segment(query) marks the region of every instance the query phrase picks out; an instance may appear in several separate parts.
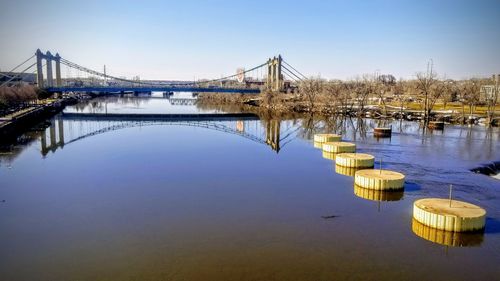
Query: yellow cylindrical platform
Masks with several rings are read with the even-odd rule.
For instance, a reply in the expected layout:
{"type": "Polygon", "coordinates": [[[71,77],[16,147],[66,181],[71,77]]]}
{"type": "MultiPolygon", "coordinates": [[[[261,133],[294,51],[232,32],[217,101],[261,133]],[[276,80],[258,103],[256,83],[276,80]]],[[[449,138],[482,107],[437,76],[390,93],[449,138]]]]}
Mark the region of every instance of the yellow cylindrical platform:
{"type": "Polygon", "coordinates": [[[358,186],[370,189],[379,190],[400,190],[404,188],[404,182],[405,176],[400,173],[388,170],[383,170],[363,169],[365,170],[360,170],[355,173],[355,182],[358,186]]]}
{"type": "Polygon", "coordinates": [[[336,153],[344,153],[355,152],[356,148],[356,145],[352,143],[344,142],[325,142],[322,147],[323,151],[327,152],[336,153]]]}
{"type": "Polygon", "coordinates": [[[336,134],[315,134],[314,137],[314,142],[324,143],[325,142],[336,142],[341,141],[341,136],[336,134]]]}
{"type": "Polygon", "coordinates": [[[426,240],[443,245],[457,247],[474,246],[478,246],[482,244],[483,240],[483,233],[479,232],[454,232],[436,229],[425,225],[419,222],[415,219],[412,219],[412,231],[418,236],[426,240]]]}
{"type": "Polygon", "coordinates": [[[353,177],[355,176],[356,171],[364,169],[367,169],[365,168],[360,168],[348,167],[340,166],[335,164],[335,172],[342,175],[353,177]]]}
{"type": "Polygon", "coordinates": [[[342,154],[337,154],[335,159],[336,165],[347,167],[362,168],[369,168],[374,166],[374,156],[370,155],[371,154],[357,153],[340,153],[342,154]]]}
{"type": "Polygon", "coordinates": [[[475,231],[484,229],[485,223],[486,211],[480,207],[466,202],[455,200],[451,200],[451,207],[449,199],[435,198],[427,198],[415,201],[413,209],[413,217],[419,222],[427,226],[438,229],[448,231],[458,232],[475,231]]]}
{"type": "Polygon", "coordinates": [[[376,201],[397,201],[403,198],[404,192],[400,191],[387,191],[375,190],[361,187],[355,184],[354,187],[354,194],[359,197],[367,200],[376,201]]]}

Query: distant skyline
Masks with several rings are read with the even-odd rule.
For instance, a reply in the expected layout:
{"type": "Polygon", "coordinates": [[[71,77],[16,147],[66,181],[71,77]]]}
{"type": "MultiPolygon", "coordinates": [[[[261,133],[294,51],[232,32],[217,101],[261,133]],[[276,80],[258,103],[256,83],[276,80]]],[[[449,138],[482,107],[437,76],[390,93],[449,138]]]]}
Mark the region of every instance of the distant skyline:
{"type": "Polygon", "coordinates": [[[317,1],[214,1],[50,1],[0,0],[0,34],[1,38],[0,69],[5,72],[30,56],[39,48],[43,51],[59,52],[62,57],[95,70],[102,70],[104,63],[110,75],[131,77],[138,75],[143,79],[191,80],[201,78],[213,78],[235,73],[237,68],[257,66],[269,57],[280,54],[290,63],[307,76],[319,76],[329,79],[347,79],[367,73],[393,74],[397,78],[414,78],[415,72],[424,71],[429,60],[433,59],[435,71],[448,78],[488,77],[500,71],[500,1],[492,0],[468,1],[317,1]]]}

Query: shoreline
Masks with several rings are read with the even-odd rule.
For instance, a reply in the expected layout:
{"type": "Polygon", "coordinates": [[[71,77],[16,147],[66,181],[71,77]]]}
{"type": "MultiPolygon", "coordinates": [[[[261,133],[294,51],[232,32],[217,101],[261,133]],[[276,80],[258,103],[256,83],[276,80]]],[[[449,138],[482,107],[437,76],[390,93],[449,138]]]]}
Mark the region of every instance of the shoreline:
{"type": "MultiPolygon", "coordinates": [[[[397,120],[418,121],[432,121],[443,122],[448,124],[473,125],[488,126],[488,121],[485,116],[477,114],[467,114],[457,113],[454,109],[446,110],[433,110],[430,115],[428,120],[424,120],[424,110],[410,109],[409,106],[402,110],[398,107],[391,105],[382,106],[377,104],[368,104],[360,108],[356,105],[352,106],[341,106],[325,102],[317,102],[312,106],[306,102],[300,100],[295,96],[288,94],[275,94],[271,98],[260,95],[230,95],[218,93],[216,94],[199,94],[198,104],[217,107],[228,106],[238,106],[253,111],[266,111],[275,114],[317,114],[327,116],[335,115],[384,120],[393,119],[397,120]]],[[[492,126],[496,128],[499,124],[498,116],[492,126]]]]}
{"type": "Polygon", "coordinates": [[[61,98],[47,104],[34,106],[18,114],[13,114],[16,115],[7,119],[8,120],[3,119],[0,124],[0,143],[7,143],[16,138],[30,128],[45,121],[63,110],[68,105],[77,103],[78,101],[72,98],[61,98]]]}

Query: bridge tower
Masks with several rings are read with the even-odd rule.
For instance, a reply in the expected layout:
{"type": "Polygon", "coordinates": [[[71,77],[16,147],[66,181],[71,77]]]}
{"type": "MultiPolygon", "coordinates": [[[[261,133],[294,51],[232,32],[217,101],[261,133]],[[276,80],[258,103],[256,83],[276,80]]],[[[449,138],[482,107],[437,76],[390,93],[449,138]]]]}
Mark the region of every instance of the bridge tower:
{"type": "Polygon", "coordinates": [[[53,57],[49,50],[48,52],[47,50],[46,57],[46,63],[47,81],[47,87],[53,87],[53,80],[52,65],[52,61],[53,57]]]}
{"type": "Polygon", "coordinates": [[[62,86],[61,74],[60,63],[61,58],[58,53],[54,56],[48,51],[44,55],[39,48],[36,52],[35,55],[36,55],[37,73],[37,80],[39,88],[50,87],[54,87],[54,83],[52,65],[52,61],[55,61],[56,65],[56,74],[55,72],[56,80],[56,87],[62,86]],[[46,62],[47,82],[45,86],[43,74],[43,60],[47,61],[46,62]]]}
{"type": "Polygon", "coordinates": [[[37,69],[37,79],[39,89],[44,87],[43,68],[43,62],[42,60],[44,56],[40,50],[41,49],[37,49],[36,53],[37,69]]]}
{"type": "Polygon", "coordinates": [[[61,87],[62,86],[61,73],[60,62],[61,58],[59,54],[57,52],[54,58],[55,63],[56,67],[56,85],[57,87],[61,87]]]}
{"type": "Polygon", "coordinates": [[[269,59],[267,63],[267,88],[273,91],[281,91],[283,88],[284,82],[283,84],[282,65],[282,58],[280,54],[278,57],[274,57],[269,59]]]}

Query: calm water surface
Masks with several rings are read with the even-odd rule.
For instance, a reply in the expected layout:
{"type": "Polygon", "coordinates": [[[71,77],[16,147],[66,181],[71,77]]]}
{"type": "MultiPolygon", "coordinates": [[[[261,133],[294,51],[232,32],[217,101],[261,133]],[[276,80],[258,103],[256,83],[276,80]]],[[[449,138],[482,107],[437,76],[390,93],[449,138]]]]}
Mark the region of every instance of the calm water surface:
{"type": "MultiPolygon", "coordinates": [[[[447,126],[444,131],[423,132],[418,123],[393,121],[393,138],[376,140],[372,135],[375,120],[322,120],[309,117],[287,120],[272,119],[223,121],[129,122],[68,119],[60,115],[51,120],[53,125],[26,133],[16,145],[3,149],[0,159],[0,280],[367,280],[500,280],[500,180],[472,173],[468,169],[500,158],[499,131],[478,127],[447,126]],[[356,142],[359,151],[373,154],[385,168],[402,172],[408,176],[404,193],[376,194],[354,187],[351,172],[338,169],[311,141],[314,132],[341,132],[345,140],[356,142]],[[448,184],[454,184],[454,197],[483,206],[489,212],[485,234],[461,235],[436,232],[412,222],[412,202],[422,197],[448,197],[448,184]]],[[[219,111],[190,104],[184,105],[159,98],[110,98],[94,100],[66,109],[67,112],[150,113],[198,113],[219,111]]]]}

